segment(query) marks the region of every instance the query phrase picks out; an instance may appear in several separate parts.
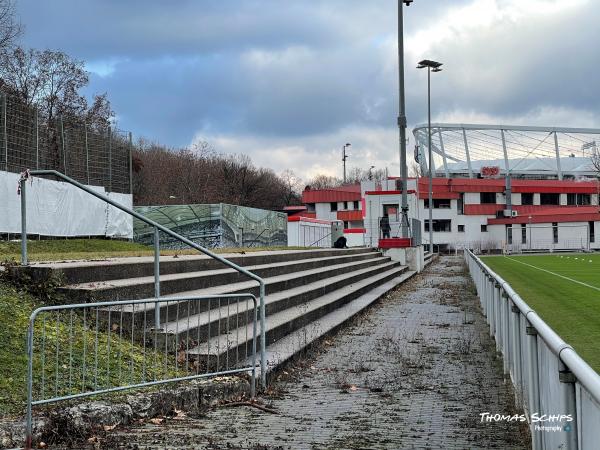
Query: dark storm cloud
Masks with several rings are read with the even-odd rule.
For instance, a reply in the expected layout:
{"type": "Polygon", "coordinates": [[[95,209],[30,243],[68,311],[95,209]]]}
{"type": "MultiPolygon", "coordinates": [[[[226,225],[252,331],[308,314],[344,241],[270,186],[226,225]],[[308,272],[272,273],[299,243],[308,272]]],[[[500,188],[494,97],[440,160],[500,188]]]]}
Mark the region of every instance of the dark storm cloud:
{"type": "MultiPolygon", "coordinates": [[[[187,145],[196,136],[218,139],[230,151],[252,151],[249,140],[255,149],[299,145],[297,152],[322,153],[338,146],[344,135],[364,135],[364,153],[380,159],[391,159],[396,146],[394,132],[397,110],[396,0],[317,0],[181,0],[168,2],[155,0],[20,0],[19,7],[26,30],[23,44],[40,48],[58,48],[87,61],[93,73],[89,92],[108,92],[117,113],[119,127],[171,145],[187,145]]],[[[497,121],[513,118],[527,120],[538,107],[565,108],[575,111],[597,111],[600,88],[593,78],[600,67],[600,53],[594,49],[600,37],[600,2],[575,0],[564,10],[554,11],[562,2],[555,0],[442,0],[436,1],[416,0],[405,12],[407,44],[406,79],[408,116],[410,125],[426,120],[426,74],[415,69],[416,61],[426,57],[443,61],[445,70],[433,79],[434,117],[484,116],[497,121]],[[530,8],[520,15],[515,13],[525,5],[530,8]]]]}

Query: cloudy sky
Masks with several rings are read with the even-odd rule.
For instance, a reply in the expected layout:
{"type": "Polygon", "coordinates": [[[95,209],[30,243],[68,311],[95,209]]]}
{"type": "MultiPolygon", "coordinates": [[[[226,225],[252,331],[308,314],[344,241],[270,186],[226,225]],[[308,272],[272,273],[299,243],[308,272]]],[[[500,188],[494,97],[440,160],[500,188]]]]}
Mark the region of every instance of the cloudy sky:
{"type": "MultiPolygon", "coordinates": [[[[20,18],[26,28],[22,43],[30,47],[60,49],[84,61],[92,74],[89,92],[108,92],[117,115],[118,127],[171,146],[187,146],[197,140],[208,140],[219,152],[248,154],[257,165],[267,166],[279,172],[290,167],[305,179],[318,173],[341,176],[341,145],[351,142],[349,166],[388,168],[391,174],[398,173],[396,0],[34,0],[18,0],[20,18]]],[[[600,127],[600,50],[600,0],[416,0],[405,12],[407,116],[410,127],[426,121],[426,74],[414,68],[423,57],[443,61],[445,70],[433,78],[433,121],[526,124],[557,126],[600,127]]]]}

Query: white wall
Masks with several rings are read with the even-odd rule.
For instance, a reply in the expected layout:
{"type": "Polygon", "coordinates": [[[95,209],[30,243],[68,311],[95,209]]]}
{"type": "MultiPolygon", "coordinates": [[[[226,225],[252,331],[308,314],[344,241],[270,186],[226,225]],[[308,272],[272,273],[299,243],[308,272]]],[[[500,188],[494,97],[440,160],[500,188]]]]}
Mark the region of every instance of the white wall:
{"type": "Polygon", "coordinates": [[[331,223],[326,223],[312,222],[308,219],[301,219],[300,221],[288,222],[287,226],[288,232],[288,246],[297,246],[304,247],[311,246],[325,248],[331,248],[332,244],[331,234],[332,228],[331,223]]]}
{"type": "MultiPolygon", "coordinates": [[[[97,236],[133,238],[133,220],[131,216],[111,206],[80,189],[70,184],[32,176],[26,187],[27,211],[27,233],[48,236],[73,237],[78,236],[97,236]]],[[[17,195],[17,188],[20,175],[8,172],[0,171],[0,233],[21,233],[20,196],[17,195]]],[[[103,187],[89,186],[94,190],[111,198],[126,207],[132,208],[132,198],[131,194],[106,193],[103,187]]]]}

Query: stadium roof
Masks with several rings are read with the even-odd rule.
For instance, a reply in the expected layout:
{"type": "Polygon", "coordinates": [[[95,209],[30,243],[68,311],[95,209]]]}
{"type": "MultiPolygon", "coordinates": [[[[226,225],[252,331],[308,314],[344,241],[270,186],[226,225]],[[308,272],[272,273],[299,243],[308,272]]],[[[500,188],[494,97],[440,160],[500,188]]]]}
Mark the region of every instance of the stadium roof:
{"type": "MultiPolygon", "coordinates": [[[[431,128],[432,132],[431,147],[433,158],[431,165],[436,173],[449,177],[458,175],[476,177],[482,166],[499,166],[503,174],[551,176],[562,180],[564,174],[570,177],[594,176],[597,172],[591,163],[590,156],[600,150],[600,129],[501,125],[432,123],[431,128]]],[[[415,159],[421,165],[422,173],[428,172],[428,125],[419,125],[413,131],[416,143],[415,152],[415,159]]]]}

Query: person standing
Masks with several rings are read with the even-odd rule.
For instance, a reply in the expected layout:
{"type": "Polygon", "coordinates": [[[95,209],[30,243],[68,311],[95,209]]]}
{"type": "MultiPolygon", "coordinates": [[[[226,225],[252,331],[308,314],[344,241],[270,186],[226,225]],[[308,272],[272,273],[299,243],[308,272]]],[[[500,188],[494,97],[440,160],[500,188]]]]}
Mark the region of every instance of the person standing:
{"type": "Polygon", "coordinates": [[[385,239],[390,238],[390,232],[391,230],[388,213],[384,213],[384,215],[380,220],[380,229],[384,240],[385,239]]]}

